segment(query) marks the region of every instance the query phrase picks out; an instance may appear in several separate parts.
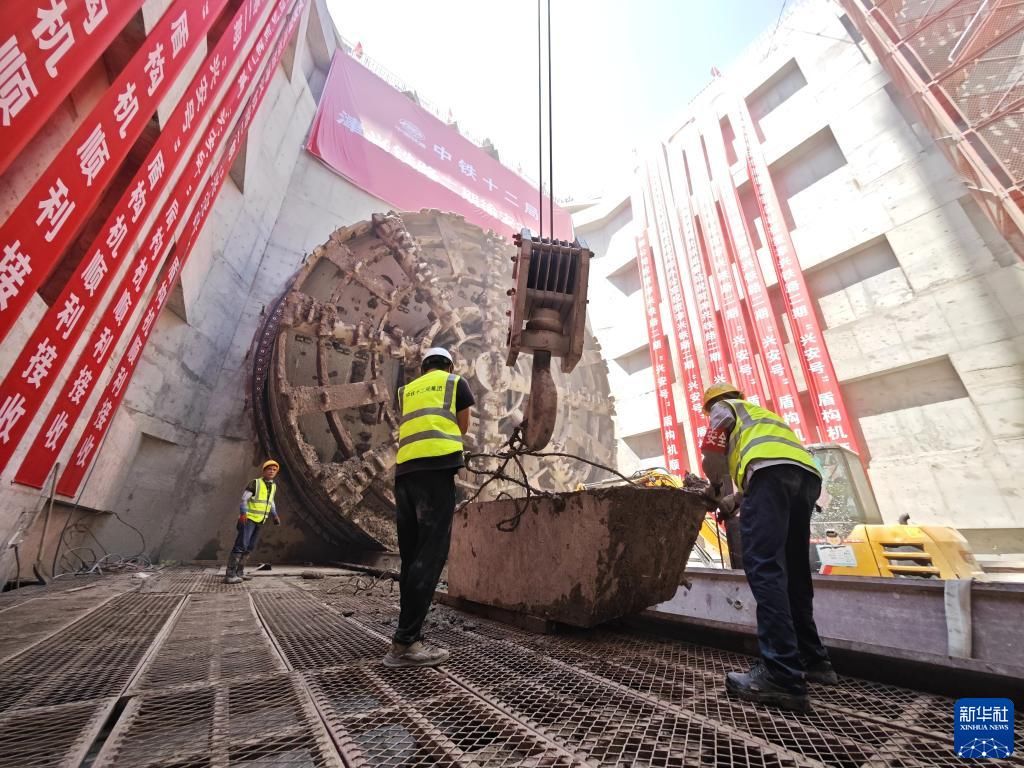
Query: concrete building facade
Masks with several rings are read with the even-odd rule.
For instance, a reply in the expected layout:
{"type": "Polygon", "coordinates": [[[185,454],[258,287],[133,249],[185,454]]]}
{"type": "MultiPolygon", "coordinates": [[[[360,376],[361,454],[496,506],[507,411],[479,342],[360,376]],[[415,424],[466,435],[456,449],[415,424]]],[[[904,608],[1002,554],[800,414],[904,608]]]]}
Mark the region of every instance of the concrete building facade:
{"type": "MultiPolygon", "coordinates": [[[[661,143],[671,159],[682,125],[717,108],[713,100],[724,83],[745,99],[757,131],[857,434],[880,510],[888,523],[907,512],[915,522],[953,525],[965,532],[976,551],[1024,551],[1024,485],[1020,474],[1024,451],[1024,263],[985,216],[840,7],[830,0],[810,0],[793,5],[778,25],[749,48],[721,80],[696,97],[661,143]]],[[[615,394],[620,469],[664,465],[634,237],[638,236],[627,189],[619,194],[574,212],[577,231],[598,254],[592,266],[592,325],[609,361],[610,388],[615,394]]],[[[744,162],[731,157],[733,176],[784,336],[790,334],[744,162]]],[[[799,388],[805,389],[792,338],[785,339],[799,388]]],[[[687,403],[678,383],[674,384],[677,403],[687,403]]],[[[663,302],[664,327],[672,327],[663,302]]],[[[673,194],[683,185],[673,176],[673,194]]]]}

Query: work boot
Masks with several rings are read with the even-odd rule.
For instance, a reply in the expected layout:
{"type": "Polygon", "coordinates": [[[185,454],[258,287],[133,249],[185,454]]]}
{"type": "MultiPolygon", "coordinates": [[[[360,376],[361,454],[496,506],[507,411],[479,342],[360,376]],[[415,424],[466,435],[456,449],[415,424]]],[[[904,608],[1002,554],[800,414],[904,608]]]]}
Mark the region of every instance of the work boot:
{"type": "Polygon", "coordinates": [[[241,583],[243,579],[239,574],[240,562],[240,556],[235,553],[231,553],[227,564],[224,583],[229,584],[234,584],[241,583]]]}
{"type": "Polygon", "coordinates": [[[729,693],[748,701],[770,705],[797,712],[810,712],[810,700],[804,686],[784,687],[773,680],[768,670],[762,662],[756,662],[748,673],[729,672],[726,677],[726,688],[729,693]]]}
{"type": "Polygon", "coordinates": [[[450,654],[448,650],[428,646],[419,640],[409,645],[393,642],[390,651],[383,659],[384,666],[395,668],[406,667],[434,667],[442,664],[449,658],[450,654]]]}
{"type": "Polygon", "coordinates": [[[245,566],[249,555],[248,553],[241,555],[237,571],[237,575],[243,580],[248,581],[254,578],[250,575],[245,574],[245,566]]]}
{"type": "Polygon", "coordinates": [[[824,659],[810,663],[805,663],[805,674],[807,682],[825,685],[834,685],[838,684],[838,677],[829,659],[824,659]]]}

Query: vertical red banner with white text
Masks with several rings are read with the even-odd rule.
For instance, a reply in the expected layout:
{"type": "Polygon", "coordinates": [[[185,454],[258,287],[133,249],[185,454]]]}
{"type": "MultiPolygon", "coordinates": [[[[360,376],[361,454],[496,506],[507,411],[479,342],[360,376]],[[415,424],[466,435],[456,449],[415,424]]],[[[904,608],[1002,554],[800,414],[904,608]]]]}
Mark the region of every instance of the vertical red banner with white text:
{"type": "Polygon", "coordinates": [[[697,202],[701,225],[710,261],[711,281],[716,290],[727,346],[731,353],[733,368],[731,383],[738,387],[750,401],[758,404],[765,403],[760,378],[755,366],[755,361],[751,344],[742,315],[739,293],[735,282],[729,255],[726,249],[715,200],[704,160],[704,147],[696,127],[691,125],[690,147],[689,156],[700,159],[689,164],[694,187],[693,195],[697,202]]]}
{"type": "MultiPolygon", "coordinates": [[[[235,15],[239,33],[237,38],[230,32],[224,35],[204,62],[150,155],[166,152],[175,171],[180,170],[175,188],[152,223],[156,228],[146,247],[138,250],[112,295],[118,298],[109,304],[85,347],[86,353],[80,358],[15,477],[16,482],[34,487],[41,487],[69,435],[69,427],[75,422],[95,388],[106,363],[128,328],[125,317],[141,300],[150,275],[159,269],[159,260],[194,192],[202,183],[202,177],[213,158],[213,149],[242,106],[247,87],[265,59],[267,47],[284,24],[284,14],[293,0],[282,0],[269,4],[247,0],[235,15]],[[200,137],[192,153],[176,153],[173,149],[176,145],[190,146],[200,137]],[[254,42],[251,38],[266,16],[267,20],[254,42]],[[208,127],[200,131],[207,117],[214,116],[208,127]],[[242,55],[248,46],[248,55],[240,69],[242,55]],[[204,96],[196,109],[196,93],[204,96]]],[[[0,445],[0,462],[7,458],[0,445]]],[[[147,230],[129,232],[134,238],[147,230]]],[[[74,277],[64,293],[77,284],[74,277]]]]}
{"type": "Polygon", "coordinates": [[[791,324],[794,340],[806,381],[819,434],[817,439],[836,442],[858,453],[859,451],[832,362],[814,308],[763,154],[751,128],[751,119],[745,105],[735,98],[735,106],[730,118],[737,134],[739,151],[743,154],[760,213],[766,242],[777,272],[780,288],[791,324]]]}
{"type": "MultiPolygon", "coordinates": [[[[57,493],[70,497],[77,494],[99,447],[127,390],[127,385],[141,358],[143,350],[155,326],[155,320],[165,305],[173,285],[190,256],[230,169],[242,148],[244,138],[265,96],[289,40],[299,25],[306,0],[295,0],[295,5],[273,44],[266,47],[268,54],[262,57],[262,70],[245,71],[251,95],[235,128],[229,133],[225,130],[220,131],[210,153],[211,160],[219,151],[224,150],[202,189],[188,199],[196,205],[185,214],[187,222],[174,246],[174,257],[152,295],[130,345],[114,368],[115,373],[100,397],[57,485],[57,493]]],[[[274,11],[268,26],[281,24],[282,12],[278,6],[274,11]]],[[[266,35],[261,35],[257,43],[267,45],[266,35]]]]}
{"type": "Polygon", "coordinates": [[[727,234],[737,261],[736,266],[742,278],[749,323],[759,350],[769,390],[772,394],[772,406],[802,440],[808,435],[797,388],[781,338],[764,279],[749,236],[738,194],[732,176],[720,123],[715,112],[706,122],[704,135],[715,188],[718,194],[727,234]]]}
{"type": "Polygon", "coordinates": [[[702,410],[703,380],[697,358],[683,287],[679,277],[678,258],[673,238],[671,210],[672,202],[668,196],[667,180],[663,175],[664,165],[659,146],[654,157],[650,158],[642,170],[645,195],[651,202],[650,208],[657,235],[657,253],[665,279],[676,344],[676,351],[681,372],[680,380],[688,405],[687,423],[690,438],[686,452],[690,465],[689,469],[699,475],[700,469],[696,459],[703,434],[701,427],[706,427],[706,419],[702,410]]]}
{"type": "MultiPolygon", "coordinates": [[[[97,204],[162,99],[212,25],[228,0],[176,0],[161,18],[142,45],[0,229],[0,340],[5,338],[34,293],[49,276],[97,204]]],[[[58,350],[69,345],[60,335],[51,340],[39,362],[47,372],[51,361],[50,345],[58,350]]],[[[109,239],[120,235],[120,231],[108,234],[109,239]]],[[[1,418],[12,411],[0,411],[1,418]]]]}
{"type": "MultiPolygon", "coordinates": [[[[728,381],[728,359],[722,344],[723,332],[709,285],[707,260],[697,236],[696,226],[691,204],[690,182],[685,160],[681,153],[669,152],[667,168],[676,180],[674,200],[676,205],[677,224],[685,253],[686,269],[680,271],[688,285],[695,301],[699,326],[693,329],[701,343],[710,378],[715,384],[728,381]]],[[[706,429],[704,425],[697,429],[702,440],[706,429]]]]}
{"type": "Polygon", "coordinates": [[[4,172],[142,6],[144,0],[14,0],[3,5],[4,32],[0,34],[0,175],[4,172]]]}
{"type": "MultiPolygon", "coordinates": [[[[262,12],[256,13],[265,0],[246,0],[233,21],[246,23],[227,30],[194,77],[146,158],[102,227],[97,238],[35,330],[0,386],[0,419],[4,420],[0,440],[0,469],[5,467],[63,368],[70,362],[76,343],[93,317],[102,309],[108,288],[121,268],[121,256],[146,237],[150,227],[156,227],[145,247],[136,253],[131,274],[132,284],[140,284],[148,267],[146,248],[151,258],[158,253],[177,216],[177,210],[159,220],[152,218],[155,204],[173,178],[191,157],[185,152],[212,111],[218,93],[234,87],[233,76],[237,62],[262,12]]],[[[113,320],[96,328],[103,340],[92,346],[91,358],[99,358],[122,331],[135,298],[124,290],[113,308],[113,320]]],[[[87,362],[67,385],[74,389],[60,405],[80,406],[90,391],[96,371],[89,371],[87,362]]],[[[51,450],[74,421],[58,417],[47,422],[45,443],[51,450]]]]}
{"type": "Polygon", "coordinates": [[[661,300],[658,288],[658,280],[646,229],[636,240],[638,266],[640,273],[651,359],[655,382],[655,392],[659,415],[659,422],[666,468],[671,473],[680,473],[682,469],[681,439],[678,430],[678,420],[670,375],[672,366],[661,324],[660,309],[661,300]]]}

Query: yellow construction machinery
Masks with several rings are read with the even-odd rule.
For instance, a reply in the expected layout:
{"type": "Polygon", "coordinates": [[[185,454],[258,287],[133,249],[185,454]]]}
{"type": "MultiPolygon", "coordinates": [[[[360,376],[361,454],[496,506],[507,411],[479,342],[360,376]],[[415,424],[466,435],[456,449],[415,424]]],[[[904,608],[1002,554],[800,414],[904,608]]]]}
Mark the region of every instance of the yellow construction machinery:
{"type": "Polygon", "coordinates": [[[823,490],[811,522],[811,564],[822,574],[932,579],[970,578],[983,573],[964,537],[952,527],[933,525],[916,525],[909,522],[909,514],[902,515],[898,524],[884,524],[862,464],[856,454],[836,444],[816,444],[808,447],[822,468],[823,490]]]}
{"type": "MultiPolygon", "coordinates": [[[[964,537],[952,527],[911,524],[906,514],[897,525],[884,523],[863,467],[856,454],[836,444],[816,444],[808,446],[823,471],[823,491],[812,518],[810,555],[812,567],[821,574],[926,579],[974,578],[982,573],[964,537]]],[[[714,514],[707,514],[691,557],[704,565],[741,568],[738,558],[730,556],[729,542],[739,551],[738,526],[717,520],[714,514]]],[[[660,468],[639,470],[631,479],[636,484],[652,487],[681,487],[701,482],[697,477],[680,478],[660,468]]],[[[578,486],[579,489],[621,484],[621,479],[578,486]]]]}

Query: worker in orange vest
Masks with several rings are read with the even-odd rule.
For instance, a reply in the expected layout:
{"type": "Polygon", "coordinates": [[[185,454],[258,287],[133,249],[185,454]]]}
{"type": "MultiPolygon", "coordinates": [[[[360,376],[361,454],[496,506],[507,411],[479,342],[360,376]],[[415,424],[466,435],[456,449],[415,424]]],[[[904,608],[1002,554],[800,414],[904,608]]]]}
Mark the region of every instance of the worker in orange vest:
{"type": "Polygon", "coordinates": [[[224,583],[233,584],[252,579],[244,571],[246,560],[257,544],[262,527],[268,518],[272,518],[274,525],[280,524],[275,502],[277,487],[275,479],[281,467],[276,460],[270,459],[262,464],[262,476],[251,481],[244,490],[239,510],[239,518],[236,526],[237,536],[228,561],[224,583]]]}

